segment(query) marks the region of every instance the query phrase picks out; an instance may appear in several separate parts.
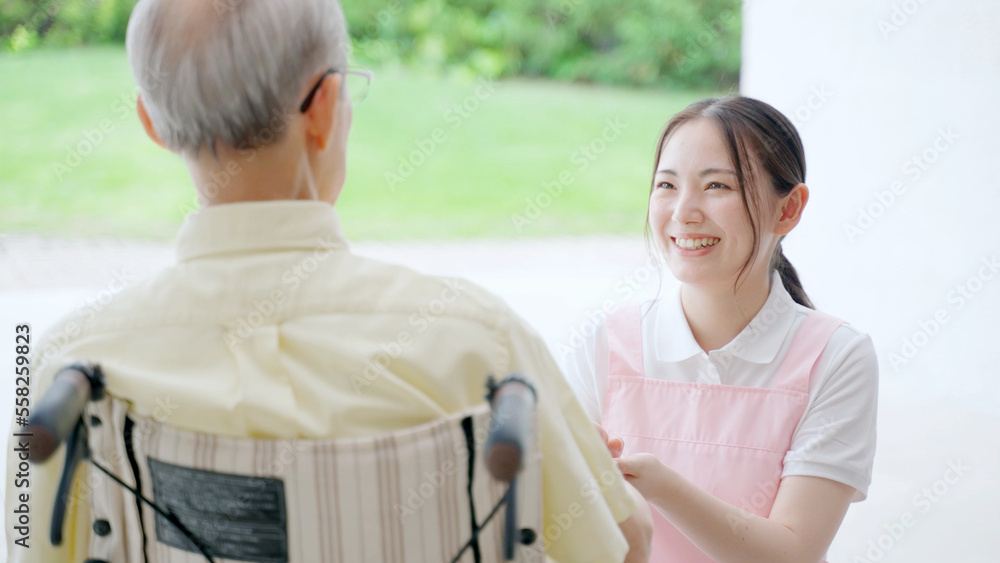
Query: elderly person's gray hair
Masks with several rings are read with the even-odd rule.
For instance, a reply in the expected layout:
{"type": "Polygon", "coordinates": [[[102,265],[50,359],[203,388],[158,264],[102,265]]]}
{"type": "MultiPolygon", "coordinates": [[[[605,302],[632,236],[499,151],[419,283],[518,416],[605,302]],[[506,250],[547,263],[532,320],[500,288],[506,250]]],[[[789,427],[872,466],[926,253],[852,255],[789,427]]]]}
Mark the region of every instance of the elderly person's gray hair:
{"type": "Polygon", "coordinates": [[[287,115],[298,111],[299,98],[308,78],[331,67],[346,67],[348,36],[342,11],[336,0],[139,0],[128,23],[126,43],[129,59],[145,108],[159,137],[169,149],[195,155],[207,146],[215,155],[217,141],[234,148],[257,147],[282,138],[287,115]]]}

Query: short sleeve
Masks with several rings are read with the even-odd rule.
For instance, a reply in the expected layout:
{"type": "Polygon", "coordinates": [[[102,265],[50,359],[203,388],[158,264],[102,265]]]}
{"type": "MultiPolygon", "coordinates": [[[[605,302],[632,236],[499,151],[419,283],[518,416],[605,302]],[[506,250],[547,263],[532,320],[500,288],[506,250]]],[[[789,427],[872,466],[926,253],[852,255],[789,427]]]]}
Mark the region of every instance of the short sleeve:
{"type": "Polygon", "coordinates": [[[587,417],[594,423],[600,423],[602,418],[603,397],[606,391],[608,372],[607,365],[608,349],[605,319],[601,317],[600,322],[589,325],[593,330],[583,334],[578,329],[573,333],[568,343],[555,345],[555,355],[560,368],[573,392],[583,408],[587,417]],[[605,360],[598,363],[598,357],[605,360]]]}
{"type": "Polygon", "coordinates": [[[810,403],[793,437],[791,447],[784,460],[783,476],[796,475],[823,477],[851,486],[856,490],[852,503],[866,499],[871,480],[876,441],[878,381],[878,360],[871,337],[843,324],[835,333],[817,363],[810,389],[810,403]]]}
{"type": "Polygon", "coordinates": [[[628,545],[618,525],[632,514],[636,505],[620,472],[543,341],[523,323],[510,332],[511,364],[514,369],[532,377],[536,381],[539,401],[538,416],[542,452],[544,530],[542,539],[549,557],[560,562],[591,561],[622,561],[628,551],[628,545]]]}

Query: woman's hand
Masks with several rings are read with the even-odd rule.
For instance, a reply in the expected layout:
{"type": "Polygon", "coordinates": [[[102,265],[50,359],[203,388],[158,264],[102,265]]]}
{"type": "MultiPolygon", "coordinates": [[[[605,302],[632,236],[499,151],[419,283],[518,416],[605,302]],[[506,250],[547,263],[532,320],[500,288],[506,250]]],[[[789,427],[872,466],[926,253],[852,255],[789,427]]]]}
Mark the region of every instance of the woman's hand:
{"type": "Polygon", "coordinates": [[[603,441],[606,445],[613,458],[619,458],[622,454],[624,446],[624,442],[622,438],[618,437],[609,438],[609,436],[605,429],[600,424],[594,423],[595,427],[599,433],[603,441]]]}
{"type": "MultiPolygon", "coordinates": [[[[630,548],[624,563],[647,563],[649,559],[653,530],[652,517],[650,508],[643,496],[633,487],[626,482],[626,486],[636,502],[636,509],[628,519],[619,524],[630,548]]],[[[608,432],[599,424],[594,424],[602,440],[606,445],[613,458],[617,459],[621,456],[624,445],[623,439],[619,437],[609,438],[608,432]]]]}
{"type": "Polygon", "coordinates": [[[640,492],[646,500],[656,505],[674,483],[675,472],[665,465],[655,455],[648,453],[640,453],[629,456],[616,458],[616,464],[628,482],[640,492]]]}

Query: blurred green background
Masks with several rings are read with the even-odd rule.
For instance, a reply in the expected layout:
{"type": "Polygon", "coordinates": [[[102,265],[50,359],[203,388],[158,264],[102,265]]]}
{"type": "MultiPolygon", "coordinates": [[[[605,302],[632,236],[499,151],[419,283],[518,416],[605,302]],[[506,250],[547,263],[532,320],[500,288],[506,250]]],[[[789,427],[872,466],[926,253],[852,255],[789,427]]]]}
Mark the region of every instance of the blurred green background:
{"type": "MultiPolygon", "coordinates": [[[[740,12],[738,0],[603,0],[477,0],[457,2],[415,0],[395,2],[343,2],[353,41],[352,61],[377,71],[369,98],[355,108],[349,153],[348,181],[338,207],[348,237],[380,239],[521,236],[642,231],[655,141],[668,117],[696,99],[735,90],[739,69],[740,12]]],[[[0,1],[0,231],[171,237],[185,214],[197,207],[184,161],[149,142],[134,115],[135,88],[122,43],[133,0],[0,1]]]]}

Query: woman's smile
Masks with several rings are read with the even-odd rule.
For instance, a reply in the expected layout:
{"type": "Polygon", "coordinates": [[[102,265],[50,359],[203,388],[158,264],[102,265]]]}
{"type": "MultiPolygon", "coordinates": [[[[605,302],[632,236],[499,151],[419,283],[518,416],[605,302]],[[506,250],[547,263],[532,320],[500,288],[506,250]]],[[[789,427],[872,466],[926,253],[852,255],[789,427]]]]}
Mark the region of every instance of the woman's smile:
{"type": "Polygon", "coordinates": [[[721,241],[719,237],[703,236],[696,237],[671,237],[674,249],[682,256],[702,256],[712,251],[721,241]]]}

